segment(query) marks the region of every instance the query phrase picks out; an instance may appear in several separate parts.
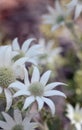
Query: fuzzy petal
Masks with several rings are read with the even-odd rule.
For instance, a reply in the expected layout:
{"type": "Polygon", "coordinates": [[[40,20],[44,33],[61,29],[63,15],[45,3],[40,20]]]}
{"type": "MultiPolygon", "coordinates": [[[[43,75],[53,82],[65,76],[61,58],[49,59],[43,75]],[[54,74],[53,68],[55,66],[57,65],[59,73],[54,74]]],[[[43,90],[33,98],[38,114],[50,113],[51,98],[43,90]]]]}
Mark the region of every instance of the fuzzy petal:
{"type": "Polygon", "coordinates": [[[9,126],[6,122],[2,121],[0,121],[0,127],[6,130],[11,130],[9,127],[9,126]]]}
{"type": "Polygon", "coordinates": [[[38,68],[36,67],[34,67],[34,68],[31,80],[32,83],[37,82],[39,81],[40,77],[40,73],[38,68]]]}
{"type": "Polygon", "coordinates": [[[14,119],[17,124],[21,124],[22,122],[22,117],[21,112],[17,109],[15,110],[14,111],[14,119]]]}
{"type": "Polygon", "coordinates": [[[54,116],[55,112],[55,106],[53,102],[49,99],[44,97],[42,97],[43,101],[48,105],[51,110],[52,115],[54,116]]]}
{"type": "Polygon", "coordinates": [[[24,68],[24,75],[25,73],[24,82],[26,86],[29,86],[30,84],[28,74],[28,70],[27,72],[26,68],[24,68]]]}
{"type": "Polygon", "coordinates": [[[81,4],[77,4],[75,12],[75,16],[74,19],[77,19],[82,11],[82,4],[80,5],[81,4]]]}
{"type": "Polygon", "coordinates": [[[28,59],[26,58],[28,57],[23,57],[19,59],[14,63],[13,67],[16,68],[14,67],[24,65],[25,61],[26,63],[28,59]]]}
{"type": "Polygon", "coordinates": [[[3,89],[4,88],[0,87],[0,95],[2,93],[3,89]]]}
{"type": "Polygon", "coordinates": [[[18,43],[18,38],[15,38],[12,43],[12,47],[14,51],[19,51],[20,49],[20,47],[18,43]]]}
{"type": "Polygon", "coordinates": [[[76,123],[75,126],[77,130],[82,130],[82,127],[80,123],[76,123]]]}
{"type": "Polygon", "coordinates": [[[6,99],[7,104],[6,106],[6,110],[7,112],[10,108],[12,104],[12,95],[9,89],[4,89],[4,91],[6,99]]]}
{"type": "Polygon", "coordinates": [[[41,45],[34,45],[31,47],[30,48],[26,54],[26,56],[30,58],[33,57],[37,56],[37,55],[41,54],[40,47],[41,49],[41,45]]]}
{"type": "Polygon", "coordinates": [[[5,48],[4,57],[3,61],[5,66],[7,66],[11,65],[12,54],[12,50],[10,45],[5,48]]]}
{"type": "Polygon", "coordinates": [[[34,130],[34,128],[38,127],[38,123],[31,122],[33,123],[26,123],[24,127],[24,130],[27,130],[28,127],[28,130],[34,130]]]}
{"type": "Polygon", "coordinates": [[[8,114],[4,112],[2,112],[2,114],[6,121],[9,126],[12,127],[16,124],[15,123],[12,117],[8,114]]]}
{"type": "Polygon", "coordinates": [[[22,51],[26,52],[28,49],[32,41],[37,40],[35,38],[31,38],[27,40],[23,43],[22,47],[22,51]]]}
{"type": "Polygon", "coordinates": [[[25,86],[22,82],[18,81],[16,81],[12,83],[9,85],[9,88],[12,88],[16,90],[17,89],[18,90],[19,88],[19,90],[23,89],[27,89],[26,84],[25,86]]]}
{"type": "Polygon", "coordinates": [[[14,98],[20,96],[26,96],[24,95],[29,96],[31,93],[29,91],[22,89],[20,90],[14,94],[13,98],[14,96],[14,98]]]}
{"type": "Polygon", "coordinates": [[[45,92],[44,91],[44,96],[57,96],[55,95],[59,96],[62,96],[66,98],[66,97],[64,93],[57,90],[50,90],[45,92]]]}
{"type": "Polygon", "coordinates": [[[44,102],[41,97],[38,97],[37,95],[36,100],[38,104],[38,110],[40,111],[42,108],[44,104],[44,102]]]}
{"type": "Polygon", "coordinates": [[[44,84],[42,85],[45,86],[49,79],[51,72],[52,71],[49,71],[45,72],[42,76],[40,80],[40,83],[44,84]]]}
{"type": "Polygon", "coordinates": [[[79,0],[71,0],[71,2],[66,5],[68,8],[73,8],[75,5],[76,7],[76,5],[78,1],[79,0]]]}
{"type": "Polygon", "coordinates": [[[36,59],[30,58],[28,58],[27,61],[28,62],[32,63],[33,65],[37,65],[37,63],[36,59]]]}
{"type": "Polygon", "coordinates": [[[30,106],[35,100],[34,96],[29,96],[31,97],[27,97],[24,104],[23,109],[24,110],[30,106]]]}
{"type": "Polygon", "coordinates": [[[59,82],[55,82],[51,83],[45,86],[45,91],[51,90],[52,89],[60,85],[67,85],[65,83],[59,82]]]}

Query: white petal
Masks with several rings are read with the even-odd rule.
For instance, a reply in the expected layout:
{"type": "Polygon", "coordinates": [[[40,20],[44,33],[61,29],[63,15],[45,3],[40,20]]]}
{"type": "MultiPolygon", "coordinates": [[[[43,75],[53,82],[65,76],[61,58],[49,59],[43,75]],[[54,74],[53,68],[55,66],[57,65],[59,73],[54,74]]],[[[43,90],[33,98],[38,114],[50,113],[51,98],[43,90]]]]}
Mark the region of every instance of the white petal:
{"type": "Polygon", "coordinates": [[[78,102],[75,107],[76,112],[77,111],[80,110],[80,104],[78,102]]]}
{"type": "Polygon", "coordinates": [[[26,68],[24,68],[24,75],[25,73],[24,82],[26,86],[29,86],[30,84],[28,74],[28,72],[26,68]]]}
{"type": "Polygon", "coordinates": [[[49,79],[51,72],[52,71],[49,71],[45,72],[42,76],[40,80],[40,83],[44,84],[42,85],[45,86],[49,79]]]}
{"type": "Polygon", "coordinates": [[[66,108],[67,114],[66,116],[70,119],[73,119],[74,109],[71,104],[67,104],[67,110],[66,108]]]}
{"type": "Polygon", "coordinates": [[[64,22],[60,22],[62,23],[56,24],[53,26],[52,27],[51,31],[54,31],[58,29],[59,27],[64,25],[64,22]]]}
{"type": "Polygon", "coordinates": [[[34,57],[40,54],[41,54],[40,47],[41,49],[41,45],[32,45],[34,46],[30,47],[26,54],[27,57],[34,57]]]}
{"type": "Polygon", "coordinates": [[[38,82],[40,78],[40,73],[38,68],[36,67],[34,67],[32,76],[31,80],[32,84],[34,82],[38,82]]]}
{"type": "Polygon", "coordinates": [[[15,67],[19,65],[19,66],[24,65],[25,62],[27,62],[27,57],[23,57],[19,59],[14,63],[13,67],[14,66],[15,67]]]}
{"type": "Polygon", "coordinates": [[[4,59],[3,59],[5,67],[6,66],[7,66],[11,65],[12,53],[11,46],[7,46],[5,49],[4,55],[4,59]]]}
{"type": "Polygon", "coordinates": [[[27,112],[26,115],[27,116],[23,119],[22,123],[25,127],[26,124],[30,122],[33,116],[33,114],[27,112]]]}
{"type": "Polygon", "coordinates": [[[4,129],[5,130],[11,130],[11,128],[9,128],[9,126],[6,122],[2,121],[0,121],[0,127],[4,129]]]}
{"type": "Polygon", "coordinates": [[[21,124],[22,122],[22,117],[21,112],[17,109],[15,110],[14,111],[14,119],[17,124],[21,124]]]}
{"type": "Polygon", "coordinates": [[[33,129],[34,130],[35,127],[36,129],[39,125],[39,123],[37,122],[33,122],[29,125],[31,125],[31,129],[32,127],[33,129]]]}
{"type": "Polygon", "coordinates": [[[19,90],[23,89],[27,89],[26,85],[25,85],[21,82],[20,81],[16,81],[16,82],[10,84],[8,88],[19,89],[19,90]]]}
{"type": "Polygon", "coordinates": [[[20,90],[14,94],[13,98],[14,96],[14,98],[20,96],[25,96],[25,95],[29,96],[31,93],[29,91],[22,89],[20,90]]]}
{"type": "Polygon", "coordinates": [[[51,110],[52,115],[54,116],[55,112],[55,105],[50,99],[43,97],[42,96],[43,101],[48,105],[51,110]]]}
{"type": "Polygon", "coordinates": [[[51,83],[45,86],[45,91],[50,90],[60,85],[67,85],[65,83],[59,82],[54,82],[52,83],[51,83]]]}
{"type": "Polygon", "coordinates": [[[6,105],[6,111],[9,110],[12,104],[12,95],[10,91],[11,90],[5,89],[4,90],[4,91],[6,99],[7,104],[6,105]]]}
{"type": "Polygon", "coordinates": [[[43,100],[42,99],[42,98],[37,96],[36,99],[36,100],[38,104],[38,110],[40,111],[42,108],[44,104],[43,100]]]}
{"type": "Polygon", "coordinates": [[[62,96],[66,98],[65,94],[64,93],[57,90],[50,90],[45,92],[44,91],[44,96],[53,96],[57,95],[58,96],[62,96]]]}
{"type": "Polygon", "coordinates": [[[27,97],[24,104],[23,109],[24,110],[30,106],[35,100],[34,96],[29,96],[31,97],[27,97]]]}
{"type": "Polygon", "coordinates": [[[7,123],[11,128],[12,125],[12,128],[15,124],[15,123],[12,117],[8,114],[4,112],[2,112],[2,114],[7,123]]]}
{"type": "Polygon", "coordinates": [[[76,123],[75,126],[77,130],[82,130],[82,127],[80,123],[76,123]]]}
{"type": "Polygon", "coordinates": [[[32,41],[37,40],[35,38],[31,38],[27,40],[23,43],[22,48],[22,49],[25,53],[27,51],[32,41]]]}
{"type": "Polygon", "coordinates": [[[24,70],[25,66],[23,65],[19,66],[21,65],[16,65],[18,66],[13,66],[13,70],[16,76],[16,78],[23,80],[24,78],[24,70]]]}
{"type": "Polygon", "coordinates": [[[39,124],[37,123],[35,123],[31,122],[33,123],[28,124],[30,123],[26,123],[24,126],[24,130],[27,130],[28,127],[28,130],[35,130],[33,129],[39,126],[39,124]]]}
{"type": "Polygon", "coordinates": [[[51,30],[52,32],[58,29],[59,28],[59,24],[54,24],[56,25],[52,26],[51,30]]]}
{"type": "Polygon", "coordinates": [[[12,47],[14,51],[19,51],[20,49],[19,43],[18,42],[18,38],[15,38],[12,43],[12,47]]]}
{"type": "Polygon", "coordinates": [[[32,58],[30,58],[26,60],[28,61],[26,62],[29,62],[35,65],[37,65],[37,63],[36,59],[32,58]]]}
{"type": "Polygon", "coordinates": [[[54,8],[53,8],[50,6],[47,7],[50,14],[54,15],[55,11],[54,8]]]}
{"type": "Polygon", "coordinates": [[[62,9],[58,0],[56,0],[55,4],[56,8],[56,9],[60,14],[62,11],[62,9]]]}
{"type": "Polygon", "coordinates": [[[0,95],[2,93],[3,89],[4,88],[0,87],[0,95]]]}
{"type": "Polygon", "coordinates": [[[82,11],[82,5],[79,4],[76,6],[75,15],[74,19],[77,19],[82,11]]]}
{"type": "Polygon", "coordinates": [[[0,66],[1,68],[4,64],[3,60],[4,58],[4,49],[6,49],[2,46],[0,46],[0,66]]]}
{"type": "Polygon", "coordinates": [[[69,7],[67,8],[73,8],[75,5],[76,7],[76,5],[78,1],[79,0],[71,0],[71,2],[65,6],[69,7]]]}

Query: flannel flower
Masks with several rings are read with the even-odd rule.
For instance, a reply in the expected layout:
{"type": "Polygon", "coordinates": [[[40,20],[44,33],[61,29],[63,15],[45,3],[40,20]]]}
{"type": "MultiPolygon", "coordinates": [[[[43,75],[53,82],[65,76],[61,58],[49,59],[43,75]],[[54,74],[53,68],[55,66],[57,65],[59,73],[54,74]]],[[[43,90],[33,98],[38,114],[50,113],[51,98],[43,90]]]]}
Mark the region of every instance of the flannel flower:
{"type": "MultiPolygon", "coordinates": [[[[3,94],[4,93],[6,98],[7,106],[6,104],[6,109],[7,111],[10,107],[12,103],[12,94],[10,90],[9,91],[8,87],[11,83],[16,81],[16,78],[19,78],[19,72],[20,72],[23,76],[24,72],[23,74],[23,67],[22,66],[20,67],[16,65],[18,64],[15,64],[12,60],[13,56],[17,55],[16,54],[12,52],[12,49],[10,45],[6,46],[0,46],[0,94],[3,94]],[[17,68],[19,68],[19,71],[18,73],[17,68]]],[[[21,79],[21,76],[20,77],[21,79]]]]}
{"type": "Polygon", "coordinates": [[[52,25],[52,26],[51,30],[54,31],[65,24],[65,18],[70,14],[71,10],[69,10],[69,9],[65,11],[65,10],[62,9],[60,5],[58,0],[56,0],[55,3],[56,8],[55,9],[50,6],[48,6],[49,14],[47,14],[42,16],[43,20],[43,21],[44,24],[48,24],[52,25]]]}
{"type": "Polygon", "coordinates": [[[82,0],[70,0],[72,1],[68,4],[67,5],[68,8],[71,9],[69,8],[74,8],[75,6],[75,14],[74,19],[77,19],[82,11],[82,0]]]}
{"type": "Polygon", "coordinates": [[[18,40],[16,37],[13,41],[12,46],[13,51],[17,52],[19,54],[15,56],[14,59],[15,60],[17,60],[17,64],[21,65],[20,64],[20,61],[23,65],[25,62],[29,62],[33,64],[37,64],[36,60],[36,56],[37,58],[40,54],[41,56],[41,50],[40,52],[41,46],[42,45],[33,45],[30,47],[29,47],[31,44],[35,39],[33,38],[31,38],[27,40],[23,43],[22,47],[20,49],[20,46],[18,42],[18,40]]]}
{"type": "Polygon", "coordinates": [[[74,124],[74,125],[76,128],[76,130],[82,130],[82,108],[80,108],[79,104],[76,104],[75,108],[75,110],[71,104],[67,104],[67,112],[66,116],[68,117],[72,124],[74,124]]]}
{"type": "Polygon", "coordinates": [[[14,119],[8,114],[4,112],[2,112],[3,118],[4,116],[5,121],[0,120],[0,127],[4,130],[34,130],[34,127],[35,129],[38,125],[38,123],[32,122],[30,122],[32,118],[31,116],[33,115],[26,115],[24,119],[22,119],[22,115],[20,111],[17,109],[15,110],[14,111],[14,119]]]}
{"type": "Polygon", "coordinates": [[[49,63],[54,63],[55,56],[56,57],[58,56],[56,55],[60,55],[58,54],[62,52],[62,48],[60,47],[53,48],[54,44],[54,42],[55,41],[51,40],[46,43],[45,39],[41,38],[39,41],[39,44],[42,45],[42,52],[44,52],[41,56],[39,61],[41,65],[42,64],[49,63]]]}
{"type": "Polygon", "coordinates": [[[32,75],[31,82],[30,82],[28,77],[28,73],[25,68],[25,73],[24,84],[20,82],[17,81],[17,82],[11,84],[9,87],[14,89],[18,89],[18,91],[14,94],[13,98],[14,96],[14,98],[20,96],[25,96],[25,98],[26,98],[23,106],[23,110],[24,110],[29,107],[32,103],[36,101],[38,105],[38,110],[40,111],[42,108],[45,102],[48,105],[51,110],[53,116],[55,112],[55,106],[51,99],[48,98],[51,96],[52,96],[56,95],[66,97],[64,93],[57,90],[54,90],[52,89],[59,85],[66,85],[66,84],[59,82],[55,82],[48,84],[47,83],[49,79],[51,72],[52,71],[48,71],[44,73],[41,77],[40,79],[40,73],[37,67],[34,67],[33,74],[32,75]]]}

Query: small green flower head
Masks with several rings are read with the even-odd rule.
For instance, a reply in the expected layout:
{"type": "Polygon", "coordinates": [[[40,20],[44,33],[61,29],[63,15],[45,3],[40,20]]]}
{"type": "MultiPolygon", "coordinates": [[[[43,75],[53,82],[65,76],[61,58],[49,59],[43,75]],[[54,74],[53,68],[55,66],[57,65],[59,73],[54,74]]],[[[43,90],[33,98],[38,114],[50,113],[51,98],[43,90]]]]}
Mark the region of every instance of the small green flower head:
{"type": "Polygon", "coordinates": [[[14,130],[24,130],[23,126],[21,125],[16,125],[11,129],[14,130]]]}
{"type": "Polygon", "coordinates": [[[29,88],[29,90],[31,93],[32,94],[35,96],[42,96],[44,91],[44,87],[41,83],[37,82],[33,83],[32,83],[29,88]]]}
{"type": "Polygon", "coordinates": [[[59,23],[63,22],[64,20],[64,16],[61,15],[57,17],[56,22],[59,23]]]}

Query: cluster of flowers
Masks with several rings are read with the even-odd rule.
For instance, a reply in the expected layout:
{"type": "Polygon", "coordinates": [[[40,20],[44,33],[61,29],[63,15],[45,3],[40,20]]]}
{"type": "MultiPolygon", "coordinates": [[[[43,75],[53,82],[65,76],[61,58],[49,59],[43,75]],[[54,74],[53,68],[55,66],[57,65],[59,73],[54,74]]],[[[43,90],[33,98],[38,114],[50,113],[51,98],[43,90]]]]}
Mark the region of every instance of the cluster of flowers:
{"type": "Polygon", "coordinates": [[[71,0],[71,2],[69,4],[65,5],[66,9],[65,9],[62,7],[61,6],[59,2],[59,0],[56,0],[55,3],[55,9],[50,6],[48,6],[48,8],[49,14],[44,15],[43,18],[43,23],[46,24],[52,25],[51,30],[52,31],[54,31],[58,29],[58,28],[67,24],[67,19],[72,13],[72,12],[74,9],[75,8],[74,20],[76,20],[78,18],[82,11],[82,1],[80,0],[71,0]]]}
{"type": "MultiPolygon", "coordinates": [[[[51,25],[51,32],[55,31],[61,27],[64,26],[65,28],[65,26],[69,28],[70,27],[71,27],[71,30],[72,28],[73,24],[74,20],[77,20],[82,12],[82,0],[70,0],[70,1],[66,6],[66,3],[64,7],[63,8],[60,4],[59,0],[55,0],[54,4],[54,8],[50,6],[48,6],[48,14],[44,15],[43,14],[42,21],[43,19],[43,24],[50,25],[51,25]],[[73,13],[74,10],[74,17],[73,19],[73,16],[71,20],[70,17],[73,13]],[[72,25],[72,26],[69,26],[71,25],[72,25]]],[[[71,104],[67,103],[67,115],[66,115],[74,126],[75,126],[76,130],[82,130],[82,108],[80,108],[80,106],[77,102],[74,110],[73,106],[71,104]]]]}
{"type": "Polygon", "coordinates": [[[38,111],[40,111],[43,107],[45,102],[48,105],[51,111],[52,115],[54,115],[55,111],[55,107],[54,102],[48,97],[56,95],[66,97],[64,93],[57,90],[54,90],[54,88],[60,85],[67,85],[61,82],[54,82],[47,84],[48,81],[50,76],[51,72],[50,70],[46,71],[45,73],[40,76],[40,73],[37,62],[37,57],[42,54],[41,49],[41,45],[37,44],[31,44],[35,39],[33,38],[26,40],[20,48],[20,46],[18,42],[18,39],[16,38],[11,45],[0,46],[0,97],[6,98],[6,111],[8,111],[12,106],[12,104],[18,109],[14,110],[14,119],[5,112],[2,112],[2,114],[6,121],[0,121],[0,127],[4,129],[5,130],[33,130],[37,125],[37,123],[32,122],[31,124],[30,122],[32,117],[26,115],[22,122],[22,116],[19,110],[16,105],[17,102],[21,99],[23,106],[21,109],[22,110],[28,110],[27,108],[31,106],[34,102],[36,102],[38,106],[38,111]],[[31,63],[32,65],[33,71],[31,76],[29,76],[28,63],[31,63]],[[27,67],[26,65],[27,62],[27,67]]]}

